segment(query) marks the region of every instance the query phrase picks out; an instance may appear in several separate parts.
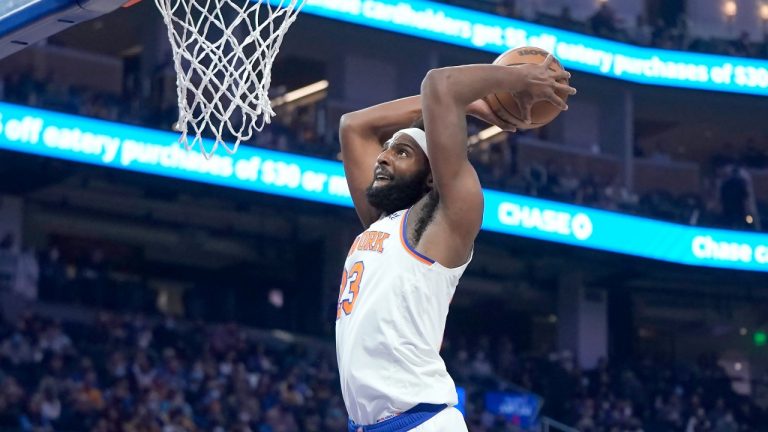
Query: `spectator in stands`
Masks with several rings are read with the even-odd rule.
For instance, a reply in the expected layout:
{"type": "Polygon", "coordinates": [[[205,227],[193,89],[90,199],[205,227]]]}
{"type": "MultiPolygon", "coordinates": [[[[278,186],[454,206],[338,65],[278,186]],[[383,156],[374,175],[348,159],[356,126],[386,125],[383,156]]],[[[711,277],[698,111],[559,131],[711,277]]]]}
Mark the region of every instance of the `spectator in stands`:
{"type": "Polygon", "coordinates": [[[66,267],[61,260],[61,255],[59,249],[54,245],[42,253],[41,252],[39,289],[41,298],[53,301],[60,301],[70,299],[66,292],[66,286],[67,280],[66,267]]]}
{"type": "Polygon", "coordinates": [[[705,410],[702,408],[697,408],[689,419],[686,426],[686,432],[702,432],[711,430],[711,424],[707,418],[705,410]]]}
{"type": "Polygon", "coordinates": [[[669,35],[669,27],[663,19],[659,17],[655,21],[653,25],[652,30],[651,38],[653,46],[663,48],[671,48],[672,44],[669,35]]]}
{"type": "Polygon", "coordinates": [[[689,25],[687,17],[683,14],[678,15],[676,20],[675,25],[671,30],[671,38],[673,42],[674,47],[673,45],[672,49],[684,49],[690,44],[689,37],[689,25]]]}
{"type": "Polygon", "coordinates": [[[77,282],[77,286],[82,294],[81,298],[88,298],[93,300],[93,304],[99,305],[103,305],[103,297],[105,293],[107,278],[107,270],[104,253],[99,249],[94,249],[81,261],[78,267],[77,282]]]}
{"type": "Polygon", "coordinates": [[[636,23],[630,34],[630,36],[634,43],[645,46],[651,45],[653,41],[653,36],[654,30],[649,24],[647,19],[644,14],[638,14],[636,19],[636,23]]]}
{"type": "Polygon", "coordinates": [[[768,153],[758,145],[753,137],[751,137],[746,140],[745,147],[741,160],[745,167],[761,169],[768,167],[768,153]]]}
{"type": "Polygon", "coordinates": [[[21,253],[17,254],[16,263],[16,269],[14,281],[14,291],[27,301],[33,301],[37,299],[39,282],[40,270],[36,254],[32,249],[28,248],[21,253]]]}
{"type": "Polygon", "coordinates": [[[610,210],[625,211],[635,208],[639,201],[639,197],[627,188],[622,177],[618,175],[613,177],[613,181],[604,188],[604,194],[606,199],[606,203],[603,207],[610,210]]]}
{"type": "Polygon", "coordinates": [[[557,176],[557,183],[555,186],[555,194],[562,199],[569,202],[573,202],[576,198],[578,191],[581,186],[581,182],[572,164],[566,163],[561,171],[557,176]]]}
{"type": "Polygon", "coordinates": [[[576,20],[573,16],[571,7],[565,4],[561,9],[560,14],[558,18],[559,21],[557,25],[565,29],[576,31],[583,31],[583,24],[576,20]]]}
{"type": "Polygon", "coordinates": [[[710,161],[712,168],[716,173],[720,170],[727,166],[737,163],[738,161],[736,148],[732,142],[726,141],[712,156],[710,161]]]}
{"type": "Polygon", "coordinates": [[[753,190],[750,178],[748,172],[737,165],[731,165],[724,168],[719,188],[719,193],[722,219],[725,226],[736,229],[760,229],[759,224],[759,218],[754,200],[753,190]]]}
{"type": "Polygon", "coordinates": [[[40,415],[44,421],[53,424],[61,417],[62,409],[62,403],[59,397],[57,389],[50,380],[46,381],[45,379],[41,381],[40,389],[37,394],[33,397],[34,403],[39,404],[40,408],[40,415]]]}
{"type": "Polygon", "coordinates": [[[497,0],[496,11],[499,15],[509,17],[513,17],[517,16],[516,0],[497,0]]]}
{"type": "Polygon", "coordinates": [[[665,147],[667,147],[664,142],[658,141],[654,144],[654,148],[649,157],[650,160],[661,162],[667,162],[672,160],[671,154],[667,151],[665,147]]]}
{"type": "Polygon", "coordinates": [[[591,31],[596,35],[608,38],[615,38],[618,30],[615,12],[608,2],[602,2],[596,12],[590,17],[589,22],[591,31]]]}
{"type": "Polygon", "coordinates": [[[734,419],[733,414],[731,410],[726,410],[725,414],[714,421],[714,425],[713,432],[738,432],[739,426],[734,419]]]}
{"type": "Polygon", "coordinates": [[[750,34],[746,31],[742,31],[737,39],[732,42],[729,46],[729,53],[730,55],[746,57],[754,56],[755,54],[752,49],[750,38],[750,34]]]}
{"type": "Polygon", "coordinates": [[[12,231],[7,231],[0,239],[0,251],[12,251],[15,246],[15,237],[12,231]]]}
{"type": "Polygon", "coordinates": [[[597,206],[602,200],[602,195],[601,186],[595,176],[589,173],[581,182],[581,186],[577,194],[575,203],[590,206],[597,206]]]}
{"type": "Polygon", "coordinates": [[[549,174],[547,169],[539,163],[535,163],[525,169],[524,173],[526,181],[526,188],[525,193],[532,196],[541,196],[542,191],[546,191],[546,186],[549,182],[548,178],[549,174]]]}

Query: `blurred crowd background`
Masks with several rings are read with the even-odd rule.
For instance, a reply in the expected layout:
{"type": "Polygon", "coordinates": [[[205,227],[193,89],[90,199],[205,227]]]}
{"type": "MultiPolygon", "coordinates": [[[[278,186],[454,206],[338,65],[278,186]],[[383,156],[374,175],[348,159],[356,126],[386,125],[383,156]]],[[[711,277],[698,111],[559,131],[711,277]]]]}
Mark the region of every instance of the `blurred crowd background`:
{"type": "MultiPolygon", "coordinates": [[[[217,325],[179,321],[169,317],[101,313],[67,322],[28,313],[0,328],[0,430],[43,431],[142,432],[201,431],[305,432],[338,431],[346,427],[345,408],[341,399],[333,346],[321,341],[269,334],[230,323],[217,325]]],[[[603,358],[595,369],[581,370],[569,352],[556,352],[542,358],[519,353],[509,339],[495,340],[482,336],[446,338],[442,354],[457,385],[466,387],[470,402],[481,400],[486,391],[525,390],[546,398],[545,412],[569,422],[582,431],[761,431],[768,420],[768,414],[748,398],[733,393],[728,377],[713,356],[702,356],[696,364],[682,365],[643,357],[630,364],[615,364],[603,358]]],[[[522,430],[511,420],[485,411],[482,403],[469,402],[465,409],[470,430],[482,432],[509,432],[522,430]]]]}

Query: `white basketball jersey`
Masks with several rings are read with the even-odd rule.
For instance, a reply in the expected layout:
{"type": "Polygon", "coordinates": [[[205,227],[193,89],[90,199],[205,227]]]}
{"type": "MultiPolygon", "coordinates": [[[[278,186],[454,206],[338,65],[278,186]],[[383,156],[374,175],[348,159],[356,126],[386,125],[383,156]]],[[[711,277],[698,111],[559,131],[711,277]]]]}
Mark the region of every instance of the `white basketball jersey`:
{"type": "Polygon", "coordinates": [[[448,269],[411,248],[404,233],[409,212],[404,210],[385,217],[373,224],[355,240],[346,259],[341,283],[336,324],[336,346],[342,393],[349,416],[357,424],[372,424],[401,413],[421,403],[457,405],[457,395],[455,386],[439,353],[450,303],[459,280],[468,263],[458,268],[448,269]]]}

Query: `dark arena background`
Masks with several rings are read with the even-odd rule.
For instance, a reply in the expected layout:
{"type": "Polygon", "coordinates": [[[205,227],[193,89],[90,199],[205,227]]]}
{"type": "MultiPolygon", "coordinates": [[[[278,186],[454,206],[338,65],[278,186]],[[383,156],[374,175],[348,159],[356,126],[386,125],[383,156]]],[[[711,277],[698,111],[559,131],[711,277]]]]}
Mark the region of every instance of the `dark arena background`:
{"type": "Polygon", "coordinates": [[[0,431],[145,431],[338,432],[348,428],[334,351],[334,323],[342,264],[351,243],[362,230],[351,204],[339,156],[338,124],[342,114],[417,92],[430,68],[488,62],[511,47],[531,45],[551,51],[570,72],[579,94],[569,99],[569,110],[543,128],[508,135],[471,120],[471,158],[485,189],[485,218],[473,258],[451,304],[441,353],[455,382],[469,431],[768,431],[768,211],[768,2],[757,0],[496,0],[410,1],[382,0],[308,1],[287,33],[273,67],[270,94],[277,117],[231,156],[220,150],[210,161],[178,144],[176,77],[166,28],[153,0],[120,7],[122,2],[4,0],[0,1],[0,212],[0,431]]]}

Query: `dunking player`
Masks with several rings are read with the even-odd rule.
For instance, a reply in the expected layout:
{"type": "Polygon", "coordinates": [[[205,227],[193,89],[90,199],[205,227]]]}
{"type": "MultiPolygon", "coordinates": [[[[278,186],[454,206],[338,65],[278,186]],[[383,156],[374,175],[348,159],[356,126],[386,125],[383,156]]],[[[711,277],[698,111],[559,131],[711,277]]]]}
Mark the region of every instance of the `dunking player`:
{"type": "Polygon", "coordinates": [[[356,238],[346,259],[340,289],[336,327],[337,354],[343,397],[349,414],[349,431],[395,432],[412,430],[450,432],[467,430],[461,413],[452,407],[458,403],[455,386],[439,353],[450,302],[460,277],[472,258],[473,244],[482,222],[483,196],[477,174],[467,158],[467,114],[509,130],[515,128],[494,115],[481,97],[506,90],[513,93],[528,122],[532,104],[544,99],[565,110],[567,106],[554,92],[561,89],[573,94],[576,90],[556,80],[569,77],[567,71],[553,72],[547,68],[553,60],[550,56],[543,64],[514,66],[472,65],[431,70],[422,82],[421,95],[386,103],[342,116],[340,132],[344,168],[355,208],[366,230],[356,238]],[[423,116],[423,128],[408,127],[423,116]]]}

